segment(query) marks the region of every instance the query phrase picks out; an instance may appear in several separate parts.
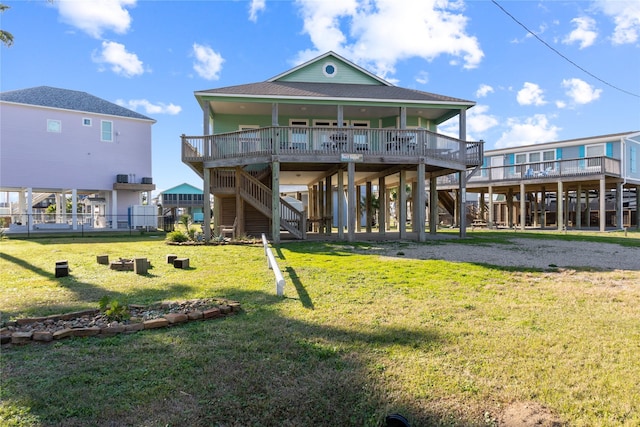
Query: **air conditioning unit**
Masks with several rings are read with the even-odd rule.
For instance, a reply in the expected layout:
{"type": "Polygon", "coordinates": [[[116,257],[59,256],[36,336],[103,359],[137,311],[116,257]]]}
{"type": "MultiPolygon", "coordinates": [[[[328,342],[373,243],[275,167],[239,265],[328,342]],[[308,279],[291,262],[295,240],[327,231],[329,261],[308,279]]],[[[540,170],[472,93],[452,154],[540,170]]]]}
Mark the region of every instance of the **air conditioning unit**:
{"type": "Polygon", "coordinates": [[[152,184],[153,182],[152,177],[143,177],[141,183],[144,184],[152,184]]]}
{"type": "Polygon", "coordinates": [[[117,177],[117,183],[128,183],[128,175],[126,174],[118,174],[117,177]]]}

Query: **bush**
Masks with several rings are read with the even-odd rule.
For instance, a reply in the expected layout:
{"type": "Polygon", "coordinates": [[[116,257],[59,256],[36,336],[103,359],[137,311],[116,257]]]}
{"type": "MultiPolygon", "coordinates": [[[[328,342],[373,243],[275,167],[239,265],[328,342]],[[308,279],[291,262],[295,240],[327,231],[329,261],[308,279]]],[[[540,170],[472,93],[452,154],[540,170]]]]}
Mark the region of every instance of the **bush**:
{"type": "Polygon", "coordinates": [[[166,240],[170,242],[177,242],[175,243],[185,242],[189,240],[189,238],[184,232],[177,230],[167,234],[166,240]]]}

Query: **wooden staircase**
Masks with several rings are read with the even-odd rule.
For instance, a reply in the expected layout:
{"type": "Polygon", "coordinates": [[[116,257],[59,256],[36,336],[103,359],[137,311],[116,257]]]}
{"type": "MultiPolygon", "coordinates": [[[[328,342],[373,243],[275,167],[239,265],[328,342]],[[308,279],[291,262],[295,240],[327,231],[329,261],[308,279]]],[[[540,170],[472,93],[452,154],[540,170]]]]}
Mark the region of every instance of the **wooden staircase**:
{"type": "MultiPolygon", "coordinates": [[[[260,181],[257,176],[264,178],[265,171],[253,171],[250,173],[241,169],[214,169],[212,172],[211,183],[211,190],[213,194],[222,195],[236,194],[239,190],[240,198],[252,206],[267,218],[273,219],[272,200],[272,190],[260,181]]],[[[306,217],[304,213],[297,210],[283,199],[279,196],[280,208],[280,229],[287,231],[292,235],[299,239],[304,239],[306,234],[306,217]]]]}

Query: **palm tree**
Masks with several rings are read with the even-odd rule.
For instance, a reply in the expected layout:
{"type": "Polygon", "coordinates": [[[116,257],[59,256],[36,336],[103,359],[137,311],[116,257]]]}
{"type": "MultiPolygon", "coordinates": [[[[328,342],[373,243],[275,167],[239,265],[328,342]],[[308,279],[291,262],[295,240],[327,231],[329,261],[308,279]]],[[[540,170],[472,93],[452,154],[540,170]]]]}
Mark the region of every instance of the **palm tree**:
{"type": "MultiPolygon", "coordinates": [[[[0,41],[8,47],[10,47],[13,43],[13,36],[10,32],[0,29],[0,41]]],[[[10,8],[9,6],[2,4],[0,4],[0,13],[1,13],[10,8]]]]}

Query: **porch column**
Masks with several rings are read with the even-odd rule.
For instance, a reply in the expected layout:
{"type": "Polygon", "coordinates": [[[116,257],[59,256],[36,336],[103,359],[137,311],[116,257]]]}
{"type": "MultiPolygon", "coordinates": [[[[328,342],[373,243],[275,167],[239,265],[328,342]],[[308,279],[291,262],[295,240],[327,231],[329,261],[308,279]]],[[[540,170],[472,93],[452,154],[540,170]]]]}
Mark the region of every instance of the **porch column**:
{"type": "Polygon", "coordinates": [[[459,139],[463,141],[466,141],[466,109],[460,109],[459,116],[459,139]]]}
{"type": "Polygon", "coordinates": [[[338,105],[337,108],[337,126],[340,128],[342,128],[344,123],[344,118],[343,107],[342,105],[338,105]]]}
{"type": "Polygon", "coordinates": [[[557,229],[562,232],[564,223],[564,194],[563,185],[562,181],[558,181],[557,185],[556,204],[556,219],[557,229]]]}
{"type": "Polygon", "coordinates": [[[523,232],[525,230],[526,206],[526,200],[525,185],[523,181],[521,181],[520,184],[520,228],[523,232]]]}
{"type": "Polygon", "coordinates": [[[383,176],[378,179],[378,203],[379,207],[378,216],[378,220],[379,234],[384,235],[386,230],[387,220],[387,213],[389,210],[387,203],[386,178],[383,176]]]}
{"type": "Polygon", "coordinates": [[[273,243],[278,244],[280,243],[280,204],[279,187],[280,161],[273,161],[272,164],[272,226],[271,234],[273,243]]]}
{"type": "Polygon", "coordinates": [[[590,197],[590,193],[588,189],[585,192],[585,203],[586,207],[585,212],[587,229],[591,227],[591,208],[590,203],[591,205],[590,197]]]}
{"type": "MultiPolygon", "coordinates": [[[[362,188],[359,184],[355,189],[356,193],[356,201],[355,205],[356,213],[355,211],[356,218],[355,227],[357,232],[361,232],[362,209],[362,188]]],[[[365,200],[365,214],[366,212],[366,198],[365,200]]],[[[350,206],[349,209],[350,211],[350,206]]]]}
{"type": "Polygon", "coordinates": [[[399,238],[402,239],[406,238],[406,211],[407,199],[405,187],[406,187],[406,171],[402,169],[399,173],[399,181],[398,194],[399,206],[397,207],[398,223],[399,238]]]}
{"type": "Polygon", "coordinates": [[[606,186],[605,177],[601,177],[599,184],[599,228],[601,232],[604,232],[606,228],[606,186]]]}
{"type": "Polygon", "coordinates": [[[355,171],[355,162],[349,162],[347,170],[348,174],[347,175],[348,180],[347,185],[348,209],[348,229],[347,240],[352,243],[355,239],[356,210],[356,205],[359,204],[359,199],[356,203],[355,171]]]}
{"type": "Polygon", "coordinates": [[[538,195],[539,193],[537,191],[532,193],[533,199],[533,206],[532,210],[533,216],[532,214],[533,220],[533,227],[538,227],[539,223],[539,202],[538,195]]]}
{"type": "MultiPolygon", "coordinates": [[[[384,202],[387,207],[387,210],[385,214],[386,222],[386,226],[385,230],[390,230],[391,224],[391,192],[387,190],[385,190],[386,197],[385,198],[384,202]]],[[[397,206],[396,208],[396,216],[397,214],[397,206]]]]}
{"type": "Polygon", "coordinates": [[[34,218],[33,217],[33,190],[31,187],[27,188],[26,205],[26,213],[27,217],[26,220],[26,224],[28,229],[33,229],[34,218]]]}
{"type": "Polygon", "coordinates": [[[459,204],[460,216],[459,224],[460,228],[460,237],[462,238],[466,237],[466,189],[466,170],[464,170],[459,172],[459,186],[460,200],[459,204]]]}
{"type": "Polygon", "coordinates": [[[425,229],[426,225],[425,210],[426,203],[425,196],[426,192],[425,183],[425,164],[421,162],[417,167],[417,185],[416,196],[414,199],[414,203],[416,215],[413,219],[414,229],[414,233],[417,226],[417,234],[418,241],[422,242],[426,241],[426,234],[425,229]]]}
{"type": "Polygon", "coordinates": [[[210,135],[210,105],[208,101],[207,101],[203,107],[203,135],[210,135]]]}
{"type": "Polygon", "coordinates": [[[272,126],[279,126],[279,120],[278,103],[272,103],[272,123],[271,121],[272,126]]]}
{"type": "Polygon", "coordinates": [[[365,198],[366,202],[366,233],[372,233],[373,211],[372,202],[373,198],[372,189],[372,182],[367,180],[366,187],[366,194],[365,198]]]}
{"type": "Polygon", "coordinates": [[[406,114],[407,112],[406,107],[402,106],[401,108],[400,106],[400,121],[399,125],[400,129],[406,129],[406,114]]]}
{"type": "Polygon", "coordinates": [[[565,190],[564,205],[565,218],[563,222],[564,228],[565,230],[568,229],[569,222],[570,216],[570,193],[568,188],[565,190]]]}
{"type": "Polygon", "coordinates": [[[489,185],[488,190],[488,212],[487,227],[489,228],[493,228],[495,223],[494,214],[493,192],[493,187],[489,185]]]}
{"type": "Polygon", "coordinates": [[[576,196],[576,227],[578,230],[582,228],[582,188],[581,184],[578,184],[578,188],[576,196]]]}
{"type": "Polygon", "coordinates": [[[77,189],[73,188],[71,193],[72,201],[71,199],[72,204],[71,208],[72,208],[72,227],[73,231],[78,229],[77,200],[77,189]]]}
{"type": "Polygon", "coordinates": [[[115,230],[118,228],[117,201],[117,190],[112,190],[111,193],[111,228],[115,230]]]}
{"type": "Polygon", "coordinates": [[[507,210],[507,222],[508,228],[510,228],[514,227],[513,212],[513,189],[509,188],[507,192],[507,198],[506,202],[507,210]]]}
{"type": "Polygon", "coordinates": [[[338,217],[337,221],[338,233],[338,237],[340,240],[344,240],[344,215],[345,211],[344,206],[344,171],[339,169],[337,176],[337,215],[338,217]]]}
{"type": "Polygon", "coordinates": [[[624,229],[623,208],[624,199],[623,194],[623,187],[621,182],[616,183],[616,217],[617,225],[620,230],[624,229]]]}
{"type": "Polygon", "coordinates": [[[640,186],[636,186],[635,190],[636,196],[636,230],[640,230],[640,186]]]}
{"type": "Polygon", "coordinates": [[[210,193],[211,169],[205,167],[203,170],[203,231],[205,243],[211,241],[211,214],[210,197],[210,193]]]}
{"type": "MultiPolygon", "coordinates": [[[[236,200],[235,205],[236,215],[235,213],[236,231],[236,235],[240,236],[244,234],[244,226],[245,222],[244,217],[244,209],[243,200],[241,196],[241,185],[242,167],[238,166],[235,169],[235,182],[236,186],[235,191],[235,196],[236,200]]],[[[279,190],[276,194],[277,198],[278,207],[280,202],[279,197],[279,190]]]]}
{"type": "Polygon", "coordinates": [[[541,204],[540,208],[541,218],[540,224],[542,230],[546,227],[546,193],[544,185],[541,190],[541,204]]]}
{"type": "Polygon", "coordinates": [[[55,220],[56,223],[62,223],[63,219],[63,212],[66,212],[66,201],[64,193],[56,193],[55,196],[56,201],[55,220]]]}
{"type": "Polygon", "coordinates": [[[435,235],[437,231],[439,221],[438,210],[438,201],[437,180],[437,176],[431,175],[429,181],[429,194],[430,198],[429,203],[429,213],[430,217],[429,222],[429,232],[431,235],[435,235]]]}
{"type": "Polygon", "coordinates": [[[326,210],[325,186],[325,181],[320,181],[318,184],[318,214],[317,218],[321,221],[318,224],[318,233],[325,233],[326,222],[323,220],[327,217],[326,210]]]}
{"type": "Polygon", "coordinates": [[[325,213],[328,218],[326,228],[326,234],[331,236],[332,232],[333,220],[335,219],[333,216],[333,206],[332,191],[333,193],[332,184],[332,177],[327,175],[326,179],[325,200],[326,207],[325,213]]]}

